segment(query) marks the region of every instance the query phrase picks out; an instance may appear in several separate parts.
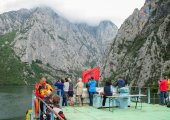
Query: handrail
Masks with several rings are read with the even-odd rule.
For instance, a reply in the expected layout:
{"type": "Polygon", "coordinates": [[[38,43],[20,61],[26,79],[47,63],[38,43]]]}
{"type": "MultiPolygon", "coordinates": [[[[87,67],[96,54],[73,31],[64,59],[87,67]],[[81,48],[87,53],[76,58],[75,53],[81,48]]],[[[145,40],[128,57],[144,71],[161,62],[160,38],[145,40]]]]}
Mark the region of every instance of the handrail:
{"type": "Polygon", "coordinates": [[[149,86],[145,86],[141,87],[137,86],[129,86],[130,88],[134,88],[132,87],[137,88],[149,88],[149,86]]]}
{"type": "Polygon", "coordinates": [[[47,108],[57,116],[60,120],[65,120],[60,116],[59,115],[56,111],[55,111],[46,103],[45,102],[45,101],[38,97],[38,98],[42,103],[43,101],[44,106],[45,104],[47,108]]]}

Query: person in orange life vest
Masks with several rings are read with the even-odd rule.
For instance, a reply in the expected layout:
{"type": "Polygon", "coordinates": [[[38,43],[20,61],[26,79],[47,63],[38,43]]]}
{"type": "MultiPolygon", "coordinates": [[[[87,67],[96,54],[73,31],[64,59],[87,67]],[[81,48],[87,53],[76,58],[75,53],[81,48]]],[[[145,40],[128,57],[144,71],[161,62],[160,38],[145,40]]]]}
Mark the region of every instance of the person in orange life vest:
{"type": "MultiPolygon", "coordinates": [[[[42,98],[40,99],[44,99],[46,96],[46,92],[47,94],[48,89],[46,85],[46,78],[45,77],[41,77],[40,80],[40,82],[36,84],[35,89],[35,94],[36,96],[42,98]]],[[[40,100],[40,120],[43,120],[43,104],[40,100]]]]}
{"type": "Polygon", "coordinates": [[[46,78],[45,77],[41,77],[40,80],[40,82],[36,84],[35,89],[35,94],[38,98],[39,97],[43,99],[46,95],[46,93],[48,89],[46,85],[46,78]]]}
{"type": "Polygon", "coordinates": [[[160,104],[163,105],[166,103],[166,100],[168,92],[168,82],[165,76],[161,81],[159,81],[160,97],[160,104]]]}
{"type": "Polygon", "coordinates": [[[46,94],[48,90],[53,91],[54,90],[52,86],[49,84],[47,82],[45,77],[41,77],[40,82],[36,84],[35,91],[36,96],[42,98],[42,100],[45,96],[46,98],[46,94]]]}

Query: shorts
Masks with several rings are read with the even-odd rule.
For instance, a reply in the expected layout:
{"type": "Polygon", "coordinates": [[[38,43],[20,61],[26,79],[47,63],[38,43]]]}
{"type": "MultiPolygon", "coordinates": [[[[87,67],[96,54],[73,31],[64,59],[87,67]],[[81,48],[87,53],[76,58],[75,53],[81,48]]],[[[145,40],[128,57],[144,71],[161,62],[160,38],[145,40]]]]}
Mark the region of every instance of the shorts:
{"type": "Polygon", "coordinates": [[[73,97],[73,93],[74,95],[73,91],[68,91],[68,97],[73,97]]]}

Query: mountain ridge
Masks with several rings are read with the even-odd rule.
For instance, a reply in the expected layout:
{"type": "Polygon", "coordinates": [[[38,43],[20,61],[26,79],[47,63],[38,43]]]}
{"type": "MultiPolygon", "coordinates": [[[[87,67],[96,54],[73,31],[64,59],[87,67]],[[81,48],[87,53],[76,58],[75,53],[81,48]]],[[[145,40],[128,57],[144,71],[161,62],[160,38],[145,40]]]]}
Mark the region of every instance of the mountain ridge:
{"type": "Polygon", "coordinates": [[[142,86],[155,85],[157,87],[157,81],[166,75],[170,77],[170,73],[168,67],[167,69],[170,58],[167,49],[169,50],[169,44],[170,40],[169,36],[170,32],[168,28],[169,28],[170,18],[170,9],[169,11],[170,3],[168,0],[156,0],[158,1],[147,0],[142,8],[139,10],[136,9],[132,15],[128,17],[120,28],[113,42],[109,52],[110,52],[107,57],[108,61],[106,61],[105,66],[105,70],[102,74],[108,74],[111,70],[110,78],[115,80],[119,77],[123,77],[123,78],[128,80],[129,84],[142,87],[142,86]],[[166,57],[166,59],[163,58],[166,57]]]}
{"type": "Polygon", "coordinates": [[[13,50],[15,55],[21,60],[20,63],[26,63],[25,68],[30,69],[24,72],[23,76],[28,77],[28,76],[33,79],[38,79],[39,76],[43,74],[49,73],[47,76],[54,80],[56,78],[62,78],[68,76],[76,77],[81,76],[81,71],[87,69],[91,66],[93,67],[97,66],[101,66],[105,52],[105,50],[116,34],[118,28],[114,24],[109,21],[103,21],[97,26],[92,26],[85,24],[75,24],[70,22],[66,19],[60,16],[50,8],[43,7],[39,7],[30,10],[22,9],[18,11],[14,11],[6,13],[0,15],[0,34],[5,35],[16,30],[16,34],[12,41],[11,40],[10,46],[13,50]],[[45,67],[49,71],[44,70],[45,67]]]}

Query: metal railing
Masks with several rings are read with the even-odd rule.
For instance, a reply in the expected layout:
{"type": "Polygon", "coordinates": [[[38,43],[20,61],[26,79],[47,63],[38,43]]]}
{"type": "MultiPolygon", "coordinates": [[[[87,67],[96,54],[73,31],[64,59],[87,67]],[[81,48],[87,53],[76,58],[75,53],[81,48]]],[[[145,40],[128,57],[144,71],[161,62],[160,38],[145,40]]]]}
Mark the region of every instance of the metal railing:
{"type": "MultiPolygon", "coordinates": [[[[130,89],[130,94],[143,94],[147,95],[147,98],[145,98],[144,97],[143,102],[150,104],[159,104],[160,102],[160,93],[158,92],[152,92],[150,87],[144,87],[132,86],[128,89],[130,89]]],[[[159,87],[158,90],[159,92],[159,87]]],[[[167,94],[169,95],[169,93],[167,94]]],[[[169,96],[167,97],[169,98],[169,96]]]]}
{"type": "Polygon", "coordinates": [[[34,92],[33,91],[32,98],[32,113],[30,115],[30,120],[39,120],[41,116],[40,117],[41,113],[40,106],[40,100],[42,102],[44,106],[42,107],[44,107],[42,112],[46,113],[44,111],[48,109],[50,111],[49,116],[50,114],[50,120],[55,120],[55,116],[54,118],[55,115],[58,119],[59,117],[59,120],[65,120],[61,117],[60,116],[56,111],[54,111],[47,103],[46,104],[44,100],[40,98],[35,96],[34,92]],[[35,110],[35,106],[34,101],[37,97],[39,101],[39,106],[38,110],[39,108],[39,112],[38,116],[36,115],[35,110]]]}

